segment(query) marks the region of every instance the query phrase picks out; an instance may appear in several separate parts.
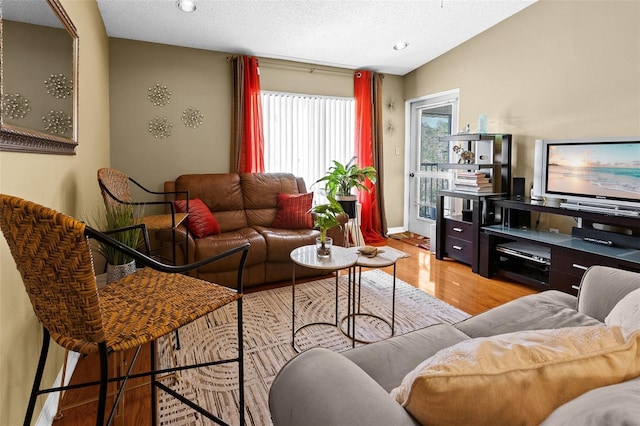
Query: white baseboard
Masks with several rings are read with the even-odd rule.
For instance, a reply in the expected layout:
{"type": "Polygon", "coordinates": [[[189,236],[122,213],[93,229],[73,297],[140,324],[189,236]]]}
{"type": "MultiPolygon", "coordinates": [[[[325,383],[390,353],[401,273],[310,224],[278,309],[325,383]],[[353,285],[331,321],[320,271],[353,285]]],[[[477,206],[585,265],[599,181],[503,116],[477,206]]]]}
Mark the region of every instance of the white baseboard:
{"type": "Polygon", "coordinates": [[[396,227],[394,228],[388,228],[387,233],[388,236],[390,234],[401,233],[405,231],[404,227],[396,227]]]}
{"type": "MultiPolygon", "coordinates": [[[[42,410],[36,422],[36,426],[51,426],[58,411],[59,392],[53,392],[55,393],[50,393],[46,400],[42,410]]],[[[64,386],[68,385],[77,364],[80,354],[76,352],[69,351],[67,359],[67,364],[65,376],[65,381],[64,386]]],[[[61,386],[63,368],[61,368],[52,387],[56,387],[61,386]]]]}

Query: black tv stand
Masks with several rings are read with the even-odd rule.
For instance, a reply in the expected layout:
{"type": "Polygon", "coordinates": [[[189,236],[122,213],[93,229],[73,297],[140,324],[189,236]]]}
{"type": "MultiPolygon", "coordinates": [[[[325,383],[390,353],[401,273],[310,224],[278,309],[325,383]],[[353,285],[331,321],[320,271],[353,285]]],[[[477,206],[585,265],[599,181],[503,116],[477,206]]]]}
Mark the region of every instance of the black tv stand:
{"type": "Polygon", "coordinates": [[[577,210],[565,207],[557,203],[548,203],[527,199],[503,198],[490,198],[494,206],[502,208],[504,216],[506,209],[530,211],[574,217],[580,221],[604,224],[609,227],[630,230],[631,234],[612,236],[613,233],[592,233],[572,235],[537,230],[530,227],[519,228],[502,225],[483,226],[481,232],[479,274],[486,277],[500,276],[541,289],[556,289],[572,294],[577,294],[582,276],[588,267],[596,264],[615,267],[629,270],[640,271],[640,251],[635,244],[640,244],[640,217],[620,215],[611,211],[577,210]],[[538,245],[550,251],[550,263],[547,268],[542,268],[531,261],[513,256],[496,249],[499,245],[518,241],[538,245]],[[597,241],[589,241],[589,237],[604,241],[608,244],[602,244],[597,241]]]}

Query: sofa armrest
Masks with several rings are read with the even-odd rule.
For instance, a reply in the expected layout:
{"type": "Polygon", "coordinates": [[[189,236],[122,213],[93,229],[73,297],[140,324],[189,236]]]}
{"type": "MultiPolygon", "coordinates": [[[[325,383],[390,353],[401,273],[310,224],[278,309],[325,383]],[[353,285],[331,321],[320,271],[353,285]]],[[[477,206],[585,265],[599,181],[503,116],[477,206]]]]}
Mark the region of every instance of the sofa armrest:
{"type": "Polygon", "coordinates": [[[640,273],[633,272],[620,269],[602,266],[592,266],[585,273],[582,279],[578,296],[578,311],[601,321],[603,321],[617,303],[625,296],[632,291],[640,287],[640,273]]]}
{"type": "Polygon", "coordinates": [[[367,374],[355,364],[343,356],[323,348],[314,348],[302,353],[288,362],[277,375],[271,387],[269,395],[269,403],[272,419],[275,426],[300,425],[310,426],[353,425],[398,425],[418,425],[404,408],[399,404],[367,374]]]}

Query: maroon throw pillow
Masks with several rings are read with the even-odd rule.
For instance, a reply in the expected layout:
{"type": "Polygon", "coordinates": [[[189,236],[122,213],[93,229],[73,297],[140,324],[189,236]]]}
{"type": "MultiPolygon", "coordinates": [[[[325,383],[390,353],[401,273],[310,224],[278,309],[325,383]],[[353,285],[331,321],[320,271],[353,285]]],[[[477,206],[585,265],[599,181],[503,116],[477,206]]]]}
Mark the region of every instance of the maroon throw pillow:
{"type": "Polygon", "coordinates": [[[312,208],[313,192],[303,194],[277,194],[277,210],[276,217],[272,225],[273,228],[288,229],[311,229],[313,225],[311,214],[309,211],[312,208]]]}
{"type": "MultiPolygon", "coordinates": [[[[189,232],[196,237],[199,238],[205,237],[209,235],[221,233],[219,225],[217,221],[209,209],[201,199],[191,199],[189,202],[189,209],[187,221],[189,232]]],[[[177,213],[183,213],[186,211],[186,200],[178,200],[174,202],[177,213]]]]}

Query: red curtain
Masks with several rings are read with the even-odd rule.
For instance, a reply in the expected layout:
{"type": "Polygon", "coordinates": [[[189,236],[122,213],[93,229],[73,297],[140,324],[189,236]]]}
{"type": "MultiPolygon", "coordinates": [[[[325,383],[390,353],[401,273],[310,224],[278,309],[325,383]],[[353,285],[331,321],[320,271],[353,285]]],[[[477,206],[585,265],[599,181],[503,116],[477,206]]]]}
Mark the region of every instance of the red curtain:
{"type": "MultiPolygon", "coordinates": [[[[372,77],[370,71],[355,71],[354,76],[355,120],[355,150],[357,158],[357,162],[360,167],[370,166],[374,166],[373,156],[372,133],[372,77]]],[[[361,220],[360,227],[366,244],[381,242],[385,241],[384,237],[374,228],[374,222],[380,223],[379,214],[377,207],[377,201],[376,186],[368,180],[365,184],[370,190],[368,191],[359,191],[358,196],[358,201],[362,204],[361,220]]]]}
{"type": "Polygon", "coordinates": [[[264,141],[262,119],[262,112],[260,92],[260,80],[258,59],[254,57],[243,56],[244,74],[243,78],[244,86],[244,104],[242,136],[240,151],[239,165],[238,169],[239,173],[260,173],[264,172],[264,141]]]}

